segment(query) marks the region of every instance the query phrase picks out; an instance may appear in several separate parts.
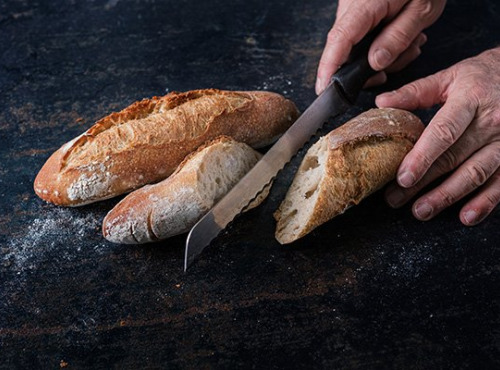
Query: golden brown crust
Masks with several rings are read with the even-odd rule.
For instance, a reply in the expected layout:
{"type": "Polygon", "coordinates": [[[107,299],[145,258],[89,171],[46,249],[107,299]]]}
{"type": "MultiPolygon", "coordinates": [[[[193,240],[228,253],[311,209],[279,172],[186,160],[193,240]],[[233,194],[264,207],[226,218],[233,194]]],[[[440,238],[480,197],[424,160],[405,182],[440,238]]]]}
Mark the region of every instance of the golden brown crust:
{"type": "Polygon", "coordinates": [[[319,181],[314,189],[316,198],[311,197],[309,203],[303,193],[299,182],[307,178],[306,158],[309,160],[309,151],[300,167],[290,189],[295,189],[289,192],[275,214],[277,222],[276,239],[283,244],[292,242],[304,236],[323,223],[342,213],[351,206],[356,204],[394,178],[399,164],[425,128],[419,118],[407,111],[392,109],[372,109],[354,118],[321,139],[315,150],[322,150],[326,159],[317,169],[321,172],[319,181]],[[301,217],[300,221],[295,223],[300,227],[289,228],[294,217],[301,217]],[[304,212],[293,210],[306,205],[308,209],[304,212]],[[301,206],[293,204],[294,202],[302,202],[301,206]]]}
{"type": "Polygon", "coordinates": [[[386,184],[393,179],[400,163],[408,151],[412,148],[413,144],[410,140],[401,137],[389,138],[371,137],[367,136],[364,140],[358,142],[354,145],[343,145],[342,148],[333,149],[329,156],[323,181],[318,199],[312,216],[304,229],[301,236],[305,235],[321,224],[342,213],[350,207],[358,204],[365,198],[386,184]],[[365,158],[362,162],[358,158],[365,158]]]}
{"type": "Polygon", "coordinates": [[[113,113],[100,120],[83,134],[64,145],[49,158],[38,174],[34,186],[36,192],[42,199],[59,205],[76,206],[116,196],[147,184],[157,182],[169,176],[186,156],[205,142],[221,135],[226,135],[254,147],[261,147],[269,144],[285,131],[299,115],[297,109],[292,102],[275,93],[265,92],[235,92],[209,89],[178,93],[174,92],[162,97],[155,97],[137,102],[117,113],[113,113]]]}

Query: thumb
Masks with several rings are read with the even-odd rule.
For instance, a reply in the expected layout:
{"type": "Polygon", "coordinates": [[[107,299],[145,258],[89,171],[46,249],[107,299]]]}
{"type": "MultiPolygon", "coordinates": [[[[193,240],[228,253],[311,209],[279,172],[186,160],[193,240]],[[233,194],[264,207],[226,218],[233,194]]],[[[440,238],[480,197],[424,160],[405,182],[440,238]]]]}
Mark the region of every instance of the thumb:
{"type": "Polygon", "coordinates": [[[448,88],[450,84],[450,73],[446,70],[424,78],[417,80],[394,91],[381,94],[377,96],[375,102],[377,106],[381,108],[386,107],[391,107],[412,110],[419,108],[429,108],[436,104],[445,102],[448,88]]]}

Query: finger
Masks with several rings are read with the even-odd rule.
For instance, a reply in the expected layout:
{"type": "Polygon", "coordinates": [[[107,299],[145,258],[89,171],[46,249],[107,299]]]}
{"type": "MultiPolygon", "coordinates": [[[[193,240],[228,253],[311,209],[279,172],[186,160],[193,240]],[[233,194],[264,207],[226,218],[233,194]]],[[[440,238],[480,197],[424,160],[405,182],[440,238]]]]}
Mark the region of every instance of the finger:
{"type": "Polygon", "coordinates": [[[352,48],[369,30],[370,23],[364,23],[362,27],[353,27],[349,15],[345,15],[336,22],[330,31],[327,36],[327,41],[320,60],[318,68],[316,84],[315,88],[317,94],[320,94],[327,86],[331,77],[347,59],[350,53],[352,48]]]}
{"type": "Polygon", "coordinates": [[[444,182],[434,189],[417,200],[412,207],[413,213],[416,218],[423,221],[428,220],[438,214],[443,210],[486,183],[491,176],[497,171],[500,166],[500,156],[496,153],[500,153],[500,144],[499,142],[485,146],[475,153],[466,161],[449,177],[444,182]]]}
{"type": "Polygon", "coordinates": [[[496,207],[500,202],[500,170],[497,170],[495,174],[491,177],[474,198],[467,203],[462,209],[460,213],[460,219],[463,224],[469,226],[476,225],[485,219],[496,207]]]}
{"type": "Polygon", "coordinates": [[[383,70],[393,63],[411,44],[424,28],[432,24],[442,11],[436,3],[429,6],[423,2],[413,1],[407,4],[401,11],[381,33],[373,43],[369,52],[369,61],[371,66],[376,70],[383,70]]]}
{"type": "Polygon", "coordinates": [[[350,1],[339,0],[338,2],[336,14],[336,19],[340,19],[349,8],[352,5],[350,1]]]}
{"type": "Polygon", "coordinates": [[[387,80],[387,76],[385,72],[382,71],[375,74],[375,75],[368,79],[364,86],[364,88],[368,88],[384,84],[387,80]]]}
{"type": "Polygon", "coordinates": [[[391,73],[398,72],[419,56],[421,52],[420,47],[428,40],[425,34],[421,33],[414,41],[410,46],[395,62],[384,71],[379,72],[367,80],[363,88],[368,88],[384,84],[387,80],[387,76],[386,72],[391,73]]]}
{"type": "Polygon", "coordinates": [[[447,92],[452,80],[452,74],[449,70],[445,70],[421,79],[417,80],[402,87],[394,91],[381,94],[377,96],[375,102],[377,106],[381,108],[386,107],[391,107],[412,110],[419,108],[429,108],[436,104],[442,103],[446,100],[447,92]]]}
{"type": "Polygon", "coordinates": [[[390,106],[398,108],[408,109],[425,108],[446,101],[444,105],[437,113],[413,148],[403,161],[398,171],[398,181],[402,187],[411,187],[420,179],[435,160],[457,140],[472,120],[476,112],[477,105],[474,99],[467,98],[467,88],[460,89],[449,97],[448,89],[453,78],[453,69],[448,69],[404,86],[393,92],[380,95],[376,98],[376,104],[380,107],[390,106]]]}
{"type": "Polygon", "coordinates": [[[459,95],[450,96],[447,101],[434,117],[424,131],[413,148],[406,156],[399,167],[397,179],[399,184],[403,187],[411,187],[421,179],[434,162],[440,156],[454,144],[461,136],[475,117],[477,106],[472,100],[467,98],[466,94],[459,93],[459,95]]]}
{"type": "Polygon", "coordinates": [[[410,188],[405,188],[400,186],[395,182],[387,187],[385,194],[386,200],[389,205],[394,208],[399,208],[405,204],[423,189],[443,175],[452,171],[460,165],[485,144],[480,140],[480,136],[474,128],[466,134],[462,136],[459,141],[437,159],[429,169],[420,181],[410,188]]]}
{"type": "Polygon", "coordinates": [[[398,72],[404,68],[418,57],[421,53],[421,47],[426,43],[427,39],[425,34],[421,33],[407,49],[389,66],[384,70],[388,73],[393,73],[398,72]]]}
{"type": "MultiPolygon", "coordinates": [[[[350,2],[337,12],[337,18],[332,28],[328,33],[326,44],[319,63],[315,88],[317,94],[321,93],[327,86],[331,77],[337,70],[347,59],[353,46],[358,43],[361,39],[383,19],[388,16],[388,8],[377,3],[370,3],[369,6],[364,3],[356,2],[350,2]]],[[[397,2],[401,8],[406,1],[400,0],[397,2]]]]}

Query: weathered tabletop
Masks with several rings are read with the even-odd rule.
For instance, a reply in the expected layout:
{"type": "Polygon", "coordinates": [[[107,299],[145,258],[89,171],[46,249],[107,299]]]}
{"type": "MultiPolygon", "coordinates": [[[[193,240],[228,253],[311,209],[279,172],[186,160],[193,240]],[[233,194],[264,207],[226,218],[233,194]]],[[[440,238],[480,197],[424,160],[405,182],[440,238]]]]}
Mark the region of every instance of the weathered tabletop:
{"type": "MultiPolygon", "coordinates": [[[[460,203],[425,224],[414,219],[408,206],[396,211],[386,206],[380,192],[290,247],[281,247],[273,239],[272,210],[286,186],[287,170],[278,181],[268,203],[237,219],[185,275],[182,270],[185,235],[155,245],[135,246],[111,245],[100,236],[100,222],[118,199],[76,209],[59,208],[43,202],[34,195],[31,185],[38,170],[52,152],[91,125],[97,119],[142,98],[195,88],[254,89],[277,91],[293,99],[302,110],[312,101],[314,79],[325,36],[334,18],[335,0],[148,1],[144,0],[47,1],[3,0],[0,4],[0,368],[258,368],[492,368],[500,366],[500,214],[498,210],[486,221],[473,229],[462,226],[457,217],[460,203]]],[[[429,40],[420,59],[381,89],[363,92],[358,107],[347,113],[348,117],[372,106],[375,93],[429,74],[496,44],[500,33],[500,11],[497,1],[463,1],[449,1],[445,15],[428,32],[429,40]]],[[[435,109],[416,112],[427,123],[435,109]]]]}

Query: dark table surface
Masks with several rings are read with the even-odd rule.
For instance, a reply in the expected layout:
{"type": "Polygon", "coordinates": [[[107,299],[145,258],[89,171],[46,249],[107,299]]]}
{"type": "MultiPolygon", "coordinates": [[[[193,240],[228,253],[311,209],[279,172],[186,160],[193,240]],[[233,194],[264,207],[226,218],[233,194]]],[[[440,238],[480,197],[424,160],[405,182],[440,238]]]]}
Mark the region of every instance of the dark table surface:
{"type": "MultiPolygon", "coordinates": [[[[279,179],[268,202],[236,220],[185,275],[182,270],[185,235],[155,245],[139,246],[111,245],[100,234],[101,221],[118,199],[76,209],[60,208],[43,202],[33,194],[32,184],[37,171],[54,150],[92,125],[95,120],[145,97],[198,88],[253,89],[276,91],[293,99],[302,110],[312,101],[315,73],[327,31],[333,22],[336,2],[328,0],[274,0],[196,1],[170,0],[49,1],[3,0],[0,4],[0,368],[7,368],[294,368],[500,368],[500,213],[497,209],[484,223],[470,229],[461,225],[457,215],[463,201],[425,224],[412,218],[409,206],[396,210],[387,207],[380,192],[320,228],[293,246],[281,247],[273,240],[272,210],[285,188],[293,162],[279,179]]],[[[500,12],[497,0],[483,1],[449,1],[444,15],[428,32],[429,40],[420,59],[403,72],[393,76],[386,86],[362,93],[358,106],[347,113],[346,118],[372,106],[375,94],[432,73],[496,45],[500,31],[500,12]]],[[[427,123],[436,108],[417,112],[427,123]]]]}

